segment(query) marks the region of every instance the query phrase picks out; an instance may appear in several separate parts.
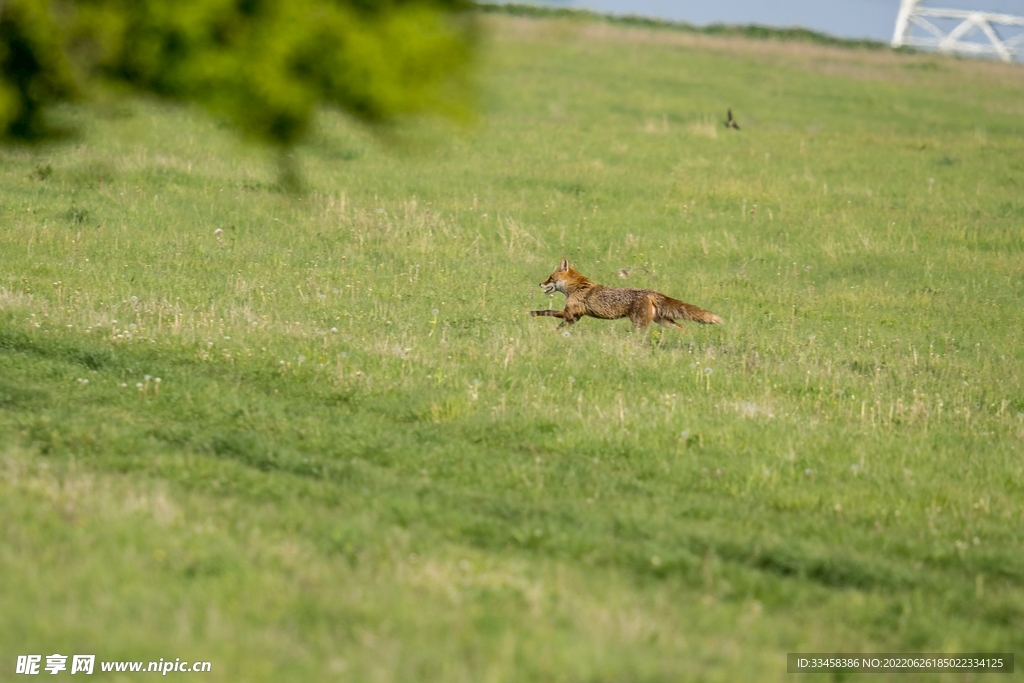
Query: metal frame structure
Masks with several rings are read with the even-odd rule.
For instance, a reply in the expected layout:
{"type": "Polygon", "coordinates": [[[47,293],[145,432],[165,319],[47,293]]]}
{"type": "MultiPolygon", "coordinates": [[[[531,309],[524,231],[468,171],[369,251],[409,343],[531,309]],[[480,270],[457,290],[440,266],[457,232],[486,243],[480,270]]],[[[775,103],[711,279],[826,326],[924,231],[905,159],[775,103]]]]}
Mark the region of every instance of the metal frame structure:
{"type": "Polygon", "coordinates": [[[920,0],[901,0],[892,41],[892,47],[906,46],[936,48],[943,52],[956,52],[973,55],[995,56],[1006,62],[1013,61],[1015,57],[1024,56],[1024,17],[1011,15],[967,10],[923,7],[920,0]],[[1021,28],[1021,32],[1005,40],[1001,37],[995,27],[1000,25],[1021,28]],[[928,19],[945,19],[960,20],[959,24],[947,32],[928,19]],[[988,43],[966,40],[980,30],[988,39],[988,43]],[[924,29],[928,36],[916,36],[912,34],[914,26],[924,29]]]}

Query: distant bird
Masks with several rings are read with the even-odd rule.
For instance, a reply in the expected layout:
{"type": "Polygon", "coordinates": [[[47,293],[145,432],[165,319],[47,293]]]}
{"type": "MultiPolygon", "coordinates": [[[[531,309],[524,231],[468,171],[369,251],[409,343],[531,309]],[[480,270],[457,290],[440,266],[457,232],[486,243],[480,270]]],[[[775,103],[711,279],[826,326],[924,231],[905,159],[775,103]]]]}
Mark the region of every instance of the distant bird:
{"type": "Polygon", "coordinates": [[[641,270],[646,273],[650,272],[644,267],[640,266],[638,267],[633,267],[623,268],[618,271],[618,277],[622,279],[626,279],[637,269],[641,270]]]}
{"type": "Polygon", "coordinates": [[[727,109],[727,119],[725,122],[725,126],[728,128],[733,128],[740,131],[740,127],[733,117],[731,109],[727,109]]]}

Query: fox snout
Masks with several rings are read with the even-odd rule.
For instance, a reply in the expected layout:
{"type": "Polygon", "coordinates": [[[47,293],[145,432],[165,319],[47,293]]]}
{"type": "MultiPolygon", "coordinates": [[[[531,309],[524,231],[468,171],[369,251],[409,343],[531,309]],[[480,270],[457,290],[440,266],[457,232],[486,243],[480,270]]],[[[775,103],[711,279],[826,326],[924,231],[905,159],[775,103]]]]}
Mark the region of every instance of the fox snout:
{"type": "Polygon", "coordinates": [[[540,286],[543,290],[545,294],[552,295],[556,290],[556,285],[549,280],[540,284],[540,286]]]}

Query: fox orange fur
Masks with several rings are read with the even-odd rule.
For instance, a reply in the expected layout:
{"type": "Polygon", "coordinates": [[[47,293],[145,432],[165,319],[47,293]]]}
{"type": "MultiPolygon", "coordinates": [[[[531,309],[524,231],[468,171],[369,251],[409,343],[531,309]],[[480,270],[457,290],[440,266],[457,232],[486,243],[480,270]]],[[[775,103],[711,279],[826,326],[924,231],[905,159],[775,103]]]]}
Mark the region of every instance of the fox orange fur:
{"type": "Polygon", "coordinates": [[[557,291],[566,295],[565,307],[562,311],[552,310],[531,311],[532,316],[548,316],[563,319],[562,326],[573,325],[582,315],[603,319],[616,319],[628,317],[637,329],[646,329],[652,321],[664,326],[685,329],[682,325],[676,322],[675,318],[706,324],[719,324],[723,322],[719,316],[701,308],[672,298],[650,289],[621,288],[611,288],[592,282],[569,265],[564,257],[559,266],[546,281],[540,284],[545,293],[550,295],[557,291]]]}

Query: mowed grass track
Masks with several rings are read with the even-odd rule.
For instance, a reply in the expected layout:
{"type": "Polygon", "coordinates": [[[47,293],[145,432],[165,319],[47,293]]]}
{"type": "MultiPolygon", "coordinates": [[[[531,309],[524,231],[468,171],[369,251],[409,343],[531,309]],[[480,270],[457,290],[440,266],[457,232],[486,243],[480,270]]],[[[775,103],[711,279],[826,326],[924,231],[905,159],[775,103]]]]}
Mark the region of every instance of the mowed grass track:
{"type": "Polygon", "coordinates": [[[1024,104],[1021,66],[558,21],[489,16],[481,71],[482,115],[470,131],[410,123],[397,147],[327,114],[312,142],[298,151],[310,191],[298,199],[277,191],[269,158],[201,114],[142,101],[64,109],[82,137],[61,147],[0,151],[0,665],[10,674],[16,654],[95,653],[100,660],[211,660],[205,680],[498,681],[784,680],[787,651],[954,652],[1024,650],[1024,326],[1024,104]],[[583,320],[566,334],[528,310],[563,304],[537,287],[563,256],[597,282],[655,288],[722,315],[725,325],[635,333],[626,321],[583,320]],[[720,125],[731,106],[742,131],[720,125]]]}

